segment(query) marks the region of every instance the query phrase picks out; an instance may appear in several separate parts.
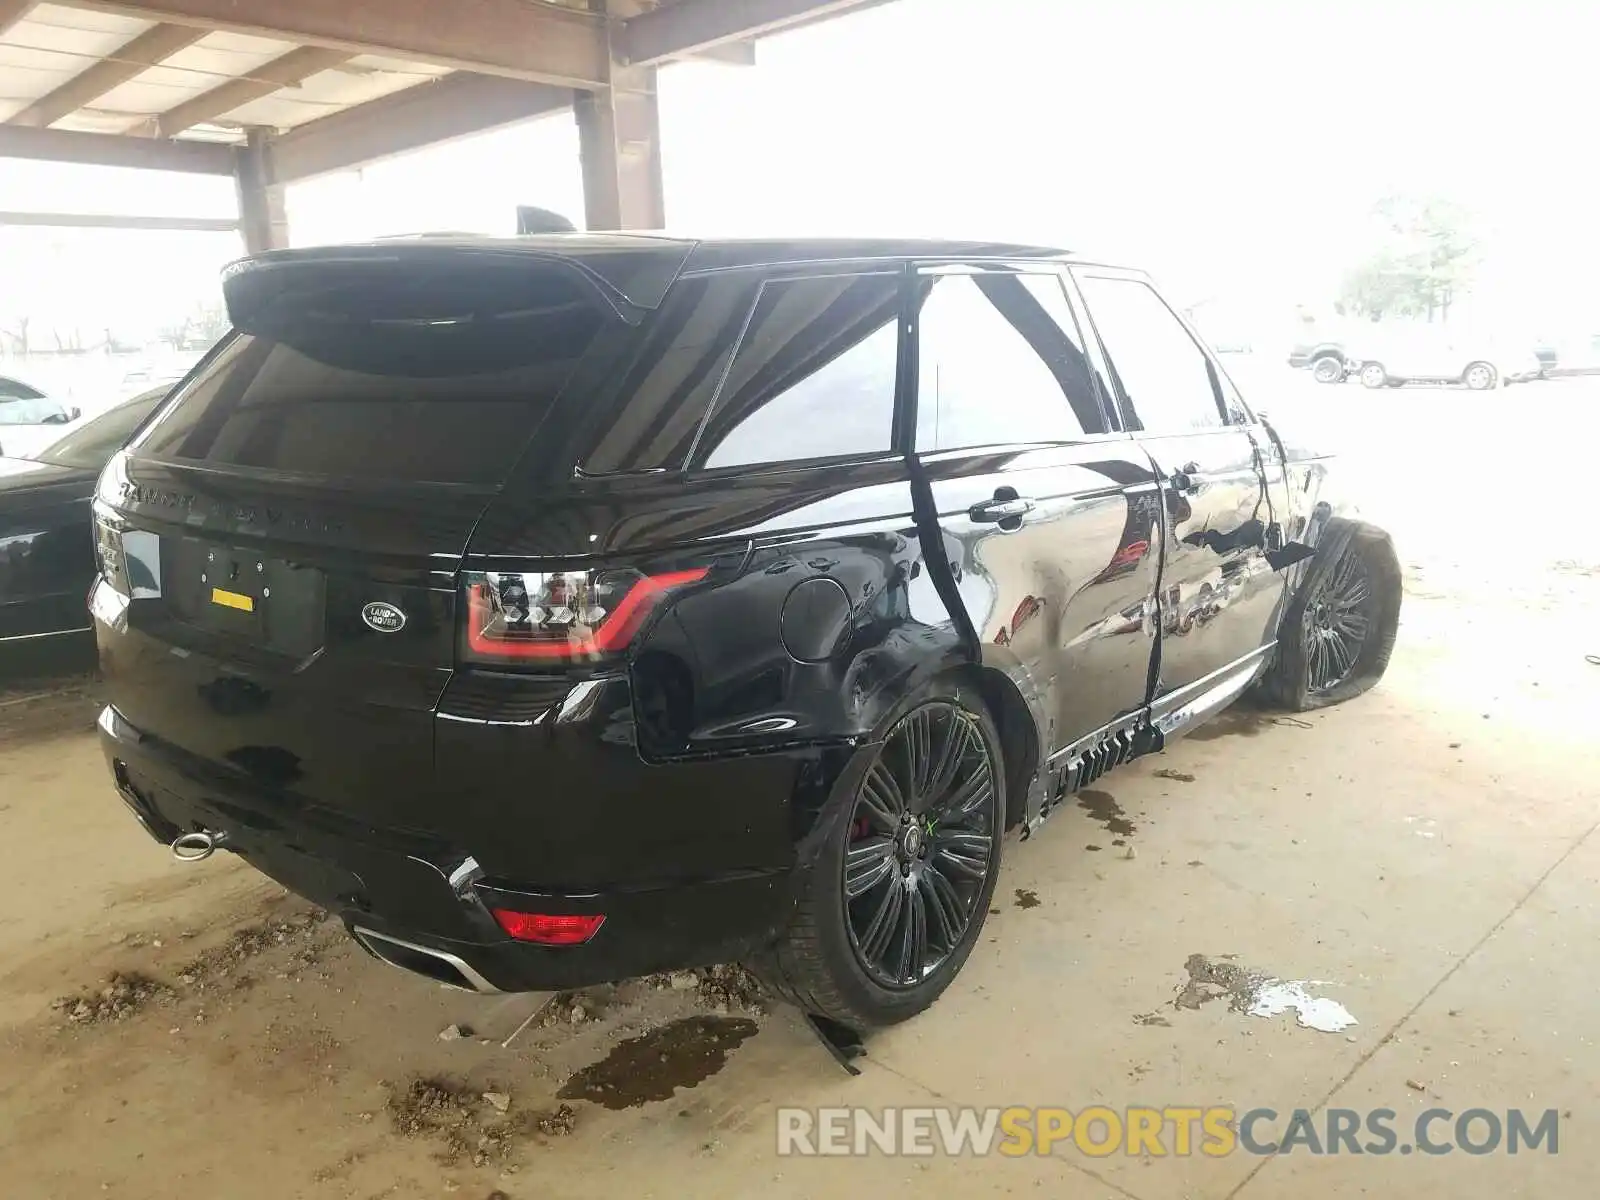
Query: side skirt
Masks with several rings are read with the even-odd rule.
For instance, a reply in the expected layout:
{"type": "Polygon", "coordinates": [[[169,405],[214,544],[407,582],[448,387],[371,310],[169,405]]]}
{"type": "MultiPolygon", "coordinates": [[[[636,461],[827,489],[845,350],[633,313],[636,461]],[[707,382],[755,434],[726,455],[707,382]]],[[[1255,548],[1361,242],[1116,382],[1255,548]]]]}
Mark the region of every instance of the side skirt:
{"type": "Polygon", "coordinates": [[[1123,716],[1054,753],[1043,770],[1047,800],[1035,818],[1025,823],[1022,838],[1028,838],[1068,796],[1100,778],[1108,771],[1141,756],[1161,750],[1169,742],[1201,724],[1235,701],[1265,670],[1276,647],[1270,643],[1199,680],[1158,699],[1156,703],[1123,716]]]}

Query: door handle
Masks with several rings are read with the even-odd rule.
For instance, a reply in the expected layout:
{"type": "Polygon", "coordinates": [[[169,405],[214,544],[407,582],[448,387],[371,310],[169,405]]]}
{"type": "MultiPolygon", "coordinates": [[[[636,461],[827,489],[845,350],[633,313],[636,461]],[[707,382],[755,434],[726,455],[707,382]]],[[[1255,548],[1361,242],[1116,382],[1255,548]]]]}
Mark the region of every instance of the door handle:
{"type": "Polygon", "coordinates": [[[1018,521],[1035,508],[1035,502],[1026,498],[998,498],[974,505],[969,510],[969,519],[979,523],[997,523],[1009,521],[1018,521]]]}
{"type": "Polygon", "coordinates": [[[1193,494],[1198,491],[1200,484],[1199,477],[1200,469],[1197,463],[1189,462],[1173,473],[1169,481],[1171,487],[1176,491],[1188,494],[1193,494]]]}

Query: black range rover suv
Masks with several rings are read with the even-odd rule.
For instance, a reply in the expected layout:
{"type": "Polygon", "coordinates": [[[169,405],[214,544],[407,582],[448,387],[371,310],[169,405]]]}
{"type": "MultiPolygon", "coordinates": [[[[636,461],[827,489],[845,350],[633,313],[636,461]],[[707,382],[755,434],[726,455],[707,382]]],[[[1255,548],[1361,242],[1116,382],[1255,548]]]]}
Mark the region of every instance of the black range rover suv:
{"type": "Polygon", "coordinates": [[[374,955],[436,979],[482,990],[567,988],[662,969],[741,959],[806,1009],[861,1027],[901,1020],[929,1005],[959,970],[984,923],[1007,829],[1031,832],[1065,794],[1214,713],[1255,682],[1297,709],[1353,696],[1383,673],[1397,624],[1398,568],[1384,533],[1340,514],[1325,484],[1327,460],[1295,449],[1250,411],[1215,360],[1141,275],[1039,247],[953,242],[695,240],[556,234],[504,241],[424,240],[268,254],[230,267],[223,284],[234,327],[102,474],[95,508],[100,570],[90,599],[110,698],[99,722],[116,788],[151,834],[186,858],[226,849],[339,915],[374,955]]]}

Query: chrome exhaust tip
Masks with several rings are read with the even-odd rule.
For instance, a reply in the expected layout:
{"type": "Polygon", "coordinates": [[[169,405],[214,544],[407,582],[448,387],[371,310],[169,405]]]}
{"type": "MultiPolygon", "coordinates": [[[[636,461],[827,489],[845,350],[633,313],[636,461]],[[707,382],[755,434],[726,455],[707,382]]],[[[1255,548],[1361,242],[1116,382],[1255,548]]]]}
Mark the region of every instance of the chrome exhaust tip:
{"type": "Polygon", "coordinates": [[[226,834],[221,832],[203,831],[196,831],[180,835],[170,843],[170,849],[174,858],[180,862],[191,863],[202,861],[212,856],[226,842],[226,834]]]}
{"type": "Polygon", "coordinates": [[[359,944],[380,961],[456,989],[484,994],[496,994],[502,991],[459,956],[358,926],[350,926],[350,933],[359,944]]]}

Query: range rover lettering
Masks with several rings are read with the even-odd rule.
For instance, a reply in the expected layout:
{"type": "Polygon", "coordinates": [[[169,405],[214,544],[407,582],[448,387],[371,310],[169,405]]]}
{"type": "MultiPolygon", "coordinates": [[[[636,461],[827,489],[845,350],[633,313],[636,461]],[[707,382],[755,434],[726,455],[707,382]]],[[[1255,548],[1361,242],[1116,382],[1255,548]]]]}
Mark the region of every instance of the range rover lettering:
{"type": "Polygon", "coordinates": [[[1367,689],[1386,668],[1399,610],[1398,565],[1386,534],[1352,516],[1332,490],[1328,459],[1294,445],[1254,413],[1217,362],[1143,275],[1037,246],[938,241],[693,241],[642,235],[543,234],[502,241],[446,238],[266,254],[230,267],[223,282],[233,329],[101,475],[94,517],[102,571],[90,597],[109,698],[99,722],[116,789],[151,835],[193,859],[223,848],[337,914],[371,954],[439,981],[480,990],[564,989],[665,969],[740,960],[803,1008],[861,1029],[898,1021],[929,1006],[961,968],[985,923],[1007,832],[1031,833],[1072,791],[1206,719],[1253,685],[1296,710],[1338,701],[1367,689]]]}

